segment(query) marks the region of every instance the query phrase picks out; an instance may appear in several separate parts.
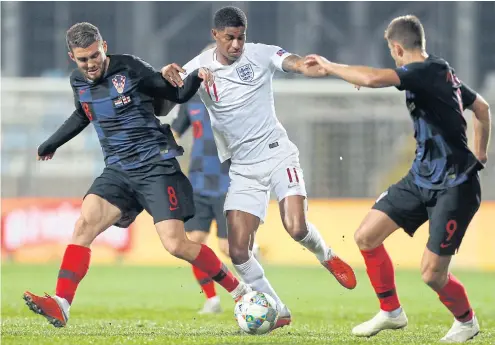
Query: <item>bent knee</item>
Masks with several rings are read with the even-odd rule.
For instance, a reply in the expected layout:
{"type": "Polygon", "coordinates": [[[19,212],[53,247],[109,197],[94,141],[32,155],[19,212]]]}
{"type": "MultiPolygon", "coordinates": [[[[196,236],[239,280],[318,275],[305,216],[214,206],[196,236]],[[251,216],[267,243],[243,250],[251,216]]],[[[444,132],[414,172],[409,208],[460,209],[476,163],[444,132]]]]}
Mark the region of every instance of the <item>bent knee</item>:
{"type": "Polygon", "coordinates": [[[283,224],[286,230],[294,240],[298,242],[302,240],[307,236],[308,232],[305,216],[301,216],[299,217],[285,217],[283,220],[283,224]]]}
{"type": "Polygon", "coordinates": [[[374,238],[373,237],[364,227],[360,227],[354,234],[354,240],[360,250],[371,250],[379,246],[381,243],[374,238]]]}
{"type": "Polygon", "coordinates": [[[427,269],[422,271],[422,281],[434,290],[438,290],[442,289],[445,285],[448,279],[448,273],[443,271],[436,271],[431,269],[427,269]]]}
{"type": "Polygon", "coordinates": [[[249,250],[248,246],[234,245],[230,244],[228,247],[229,256],[230,256],[232,263],[238,265],[247,262],[249,259],[249,250]]]}
{"type": "Polygon", "coordinates": [[[177,258],[182,259],[186,259],[187,255],[188,244],[188,240],[184,239],[185,240],[170,241],[165,245],[165,249],[172,255],[177,258]]]}
{"type": "Polygon", "coordinates": [[[100,229],[98,221],[81,215],[76,222],[75,225],[72,238],[72,243],[80,245],[89,246],[94,240],[98,234],[105,229],[100,229]]]}

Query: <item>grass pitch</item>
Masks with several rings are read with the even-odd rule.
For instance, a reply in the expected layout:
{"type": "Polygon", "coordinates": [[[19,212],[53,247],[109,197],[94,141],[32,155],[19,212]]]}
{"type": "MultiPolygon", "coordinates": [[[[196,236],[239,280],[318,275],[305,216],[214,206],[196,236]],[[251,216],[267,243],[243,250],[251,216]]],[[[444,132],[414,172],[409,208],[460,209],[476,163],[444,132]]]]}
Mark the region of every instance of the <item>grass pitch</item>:
{"type": "MultiPolygon", "coordinates": [[[[219,288],[224,314],[206,317],[195,312],[203,305],[204,298],[188,267],[175,268],[147,267],[93,266],[79,287],[71,312],[71,317],[66,328],[56,329],[42,317],[28,310],[21,297],[23,292],[28,289],[38,294],[45,292],[53,293],[58,266],[30,266],[7,264],[2,266],[1,300],[2,304],[1,337],[2,344],[28,345],[93,344],[272,344],[435,344],[447,332],[454,320],[429,288],[422,283],[419,272],[413,271],[397,271],[397,285],[399,296],[409,319],[409,326],[404,330],[382,332],[372,338],[355,338],[350,333],[353,326],[373,316],[378,311],[378,304],[364,271],[358,271],[358,286],[354,291],[348,291],[338,285],[333,277],[320,268],[265,267],[267,276],[281,297],[291,309],[293,314],[293,324],[264,336],[254,336],[241,333],[233,317],[233,303],[229,296],[219,288]]],[[[470,343],[475,344],[495,344],[495,272],[461,272],[454,271],[465,285],[480,322],[482,332],[470,343]]]]}

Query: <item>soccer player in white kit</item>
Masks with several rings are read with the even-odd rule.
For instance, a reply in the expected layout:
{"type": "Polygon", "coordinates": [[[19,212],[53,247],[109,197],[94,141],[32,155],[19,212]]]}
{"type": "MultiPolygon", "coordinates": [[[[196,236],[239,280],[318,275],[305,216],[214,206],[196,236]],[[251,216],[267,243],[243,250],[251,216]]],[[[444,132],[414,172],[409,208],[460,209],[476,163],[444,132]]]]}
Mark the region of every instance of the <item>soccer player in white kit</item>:
{"type": "Polygon", "coordinates": [[[231,160],[230,176],[231,180],[224,208],[227,217],[229,250],[234,267],[243,280],[255,290],[267,293],[277,300],[280,308],[280,316],[275,329],[292,323],[290,311],[279,298],[265,276],[263,268],[251,252],[255,234],[260,223],[264,221],[271,189],[278,198],[283,225],[291,237],[313,253],[325,268],[333,274],[340,284],[349,289],[356,287],[356,278],[351,267],[342,260],[329,248],[316,228],[306,219],[307,201],[303,172],[300,166],[298,149],[288,138],[286,131],[278,120],[275,113],[272,79],[275,71],[299,73],[312,77],[323,77],[319,68],[306,67],[303,59],[276,46],[250,43],[245,43],[247,23],[246,15],[237,7],[224,7],[215,13],[212,34],[217,46],[200,54],[186,64],[183,71],[179,66],[162,68],[162,75],[173,85],[181,86],[181,80],[189,72],[201,67],[209,68],[216,78],[212,85],[203,85],[198,92],[209,113],[219,157],[221,161],[231,160]]]}

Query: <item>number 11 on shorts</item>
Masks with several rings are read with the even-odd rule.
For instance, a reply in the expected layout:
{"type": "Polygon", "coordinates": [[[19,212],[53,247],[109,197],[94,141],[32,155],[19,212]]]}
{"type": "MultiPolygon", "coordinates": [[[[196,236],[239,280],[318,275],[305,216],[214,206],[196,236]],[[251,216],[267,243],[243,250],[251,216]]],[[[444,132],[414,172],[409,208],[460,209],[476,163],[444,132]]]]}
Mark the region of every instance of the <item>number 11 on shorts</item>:
{"type": "Polygon", "coordinates": [[[289,181],[289,183],[294,183],[292,182],[299,183],[299,178],[297,173],[296,168],[292,168],[292,171],[291,170],[291,168],[288,168],[286,169],[289,181]],[[293,174],[292,172],[293,171],[293,174]]]}

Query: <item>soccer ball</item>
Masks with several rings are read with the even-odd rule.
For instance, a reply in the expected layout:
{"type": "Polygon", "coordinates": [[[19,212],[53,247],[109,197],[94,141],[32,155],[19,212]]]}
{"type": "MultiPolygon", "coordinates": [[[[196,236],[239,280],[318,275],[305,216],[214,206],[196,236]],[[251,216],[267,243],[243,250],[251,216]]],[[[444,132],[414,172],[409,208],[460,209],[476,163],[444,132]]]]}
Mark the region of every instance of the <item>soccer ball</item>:
{"type": "Polygon", "coordinates": [[[277,322],[279,314],[278,310],[278,306],[274,299],[270,296],[268,294],[256,291],[253,291],[243,296],[235,305],[234,315],[240,328],[245,332],[249,334],[254,334],[258,335],[265,334],[271,331],[277,322]]]}

